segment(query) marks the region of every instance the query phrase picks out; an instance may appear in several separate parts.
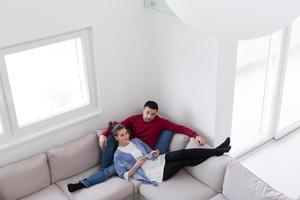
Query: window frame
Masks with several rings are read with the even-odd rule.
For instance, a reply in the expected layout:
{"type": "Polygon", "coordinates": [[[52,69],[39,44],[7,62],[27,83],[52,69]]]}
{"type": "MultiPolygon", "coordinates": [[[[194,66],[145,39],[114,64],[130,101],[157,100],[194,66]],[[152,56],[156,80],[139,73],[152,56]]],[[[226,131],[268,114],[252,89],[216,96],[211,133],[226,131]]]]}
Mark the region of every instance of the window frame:
{"type": "Polygon", "coordinates": [[[277,81],[277,87],[275,105],[275,115],[274,120],[273,135],[274,139],[280,139],[281,137],[294,130],[294,129],[289,126],[281,130],[279,130],[280,116],[282,103],[283,95],[284,84],[285,80],[285,76],[287,68],[287,64],[289,52],[289,46],[290,42],[291,30],[292,22],[290,25],[285,28],[283,34],[282,38],[283,40],[283,44],[281,48],[281,57],[278,74],[277,81]]]}
{"type": "MultiPolygon", "coordinates": [[[[264,82],[265,82],[263,87],[262,90],[264,91],[262,96],[263,100],[261,105],[262,107],[260,115],[259,130],[257,134],[261,135],[257,139],[252,141],[243,147],[230,153],[230,156],[237,158],[254,149],[262,144],[263,144],[272,139],[272,138],[273,137],[268,134],[262,134],[262,121],[264,113],[265,107],[266,102],[265,101],[266,90],[268,79],[269,63],[271,54],[270,54],[272,47],[271,41],[276,33],[272,33],[274,34],[269,34],[261,37],[265,37],[268,36],[269,38],[268,37],[269,42],[268,47],[269,48],[267,57],[265,58],[266,60],[266,66],[264,66],[265,76],[264,82]]],[[[237,91],[234,90],[232,103],[232,107],[231,126],[231,131],[228,137],[232,137],[234,114],[234,108],[235,110],[234,103],[234,96],[237,91]]],[[[235,89],[236,85],[236,80],[237,76],[241,73],[243,73],[243,68],[238,69],[238,65],[236,61],[235,68],[235,73],[236,71],[234,78],[235,80],[233,86],[235,89]]],[[[236,51],[236,55],[238,55],[238,50],[239,52],[238,45],[239,40],[238,42],[237,40],[236,47],[237,45],[236,51]]]]}
{"type": "MultiPolygon", "coordinates": [[[[274,43],[271,43],[269,54],[268,63],[269,61],[268,67],[265,90],[264,95],[264,101],[261,124],[260,133],[266,136],[265,140],[250,145],[244,149],[236,153],[230,155],[237,158],[249,152],[263,144],[273,139],[277,140],[281,138],[291,132],[300,127],[300,120],[296,121],[285,127],[281,129],[279,127],[279,123],[283,97],[283,93],[286,76],[288,56],[289,56],[289,48],[290,44],[293,22],[286,27],[276,32],[272,33],[276,38],[274,43]],[[279,53],[278,59],[277,57],[273,64],[269,55],[279,53]],[[269,66],[275,64],[271,67],[269,66]]],[[[300,20],[300,18],[298,18],[294,20],[300,20]]],[[[270,40],[273,40],[272,36],[270,40]]],[[[231,132],[230,134],[227,136],[231,136],[231,132]]]]}
{"type": "Polygon", "coordinates": [[[48,134],[76,123],[86,120],[101,114],[102,112],[100,105],[97,78],[97,72],[94,61],[92,37],[92,27],[87,28],[51,37],[28,42],[4,48],[0,48],[0,113],[2,121],[3,131],[0,135],[0,151],[27,141],[32,140],[43,135],[48,134]],[[85,73],[89,100],[89,104],[84,105],[74,109],[39,120],[31,124],[23,126],[19,126],[18,123],[8,76],[5,64],[4,56],[10,54],[60,42],[76,38],[80,38],[82,43],[83,60],[85,69],[85,73]]]}

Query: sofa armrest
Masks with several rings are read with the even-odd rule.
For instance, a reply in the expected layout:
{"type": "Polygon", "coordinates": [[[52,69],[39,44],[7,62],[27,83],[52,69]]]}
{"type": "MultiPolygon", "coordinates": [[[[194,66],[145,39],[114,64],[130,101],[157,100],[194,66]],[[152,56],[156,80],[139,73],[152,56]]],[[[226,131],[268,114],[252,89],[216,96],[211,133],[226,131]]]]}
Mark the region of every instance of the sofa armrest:
{"type": "Polygon", "coordinates": [[[277,191],[270,186],[262,180],[257,177],[247,169],[238,162],[234,160],[228,164],[226,169],[224,181],[222,194],[228,199],[233,200],[259,200],[263,199],[274,200],[272,199],[281,200],[292,200],[282,193],[277,191]]]}
{"type": "Polygon", "coordinates": [[[176,151],[182,149],[184,149],[187,144],[189,141],[190,137],[187,136],[183,134],[179,133],[174,133],[174,135],[172,139],[169,147],[169,151],[176,151]]]}
{"type": "Polygon", "coordinates": [[[47,161],[47,158],[45,154],[40,154],[8,165],[0,168],[0,199],[5,200],[18,199],[36,192],[50,185],[50,176],[49,169],[47,161]]]}

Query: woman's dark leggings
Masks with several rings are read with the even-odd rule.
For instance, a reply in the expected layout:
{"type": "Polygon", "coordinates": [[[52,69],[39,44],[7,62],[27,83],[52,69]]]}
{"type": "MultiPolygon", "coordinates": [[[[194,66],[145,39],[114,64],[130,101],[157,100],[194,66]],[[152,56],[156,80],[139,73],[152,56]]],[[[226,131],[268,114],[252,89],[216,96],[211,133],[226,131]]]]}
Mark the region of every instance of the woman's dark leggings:
{"type": "Polygon", "coordinates": [[[164,167],[163,178],[164,181],[170,178],[174,175],[181,169],[186,166],[195,166],[201,163],[212,156],[220,156],[224,154],[224,152],[228,151],[228,149],[224,148],[208,149],[204,149],[196,148],[194,149],[187,149],[170,152],[165,155],[166,162],[164,167]]]}

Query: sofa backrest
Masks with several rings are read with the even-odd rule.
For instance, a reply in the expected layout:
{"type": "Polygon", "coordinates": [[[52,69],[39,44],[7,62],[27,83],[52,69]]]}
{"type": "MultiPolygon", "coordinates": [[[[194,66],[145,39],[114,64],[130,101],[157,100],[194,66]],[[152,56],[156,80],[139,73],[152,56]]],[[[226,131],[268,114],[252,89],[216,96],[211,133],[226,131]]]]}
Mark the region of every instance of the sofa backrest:
{"type": "Polygon", "coordinates": [[[88,134],[78,139],[63,146],[50,150],[47,152],[50,170],[51,178],[51,182],[54,183],[60,180],[73,176],[86,170],[100,163],[100,155],[101,155],[97,137],[96,134],[88,134]]]}
{"type": "MultiPolygon", "coordinates": [[[[192,167],[186,167],[185,169],[194,177],[200,181],[204,183],[217,192],[221,192],[223,184],[226,167],[232,160],[232,158],[228,156],[224,155],[225,156],[216,157],[212,157],[208,159],[199,165],[192,167]]],[[[191,138],[188,144],[187,143],[186,149],[195,148],[211,148],[210,146],[206,144],[202,146],[197,145],[195,139],[191,138]]]]}
{"type": "Polygon", "coordinates": [[[274,189],[266,183],[257,177],[238,162],[234,160],[228,164],[226,169],[222,192],[224,196],[228,199],[233,200],[242,200],[240,199],[247,200],[291,200],[290,198],[279,192],[274,189]]]}
{"type": "Polygon", "coordinates": [[[190,137],[183,134],[177,133],[175,133],[172,139],[169,147],[169,151],[174,151],[182,149],[184,149],[187,144],[189,141],[190,137]]]}
{"type": "Polygon", "coordinates": [[[39,154],[39,155],[5,166],[0,168],[0,200],[13,200],[18,199],[31,194],[40,190],[50,185],[50,176],[49,169],[47,161],[47,156],[44,154],[39,154]]]}

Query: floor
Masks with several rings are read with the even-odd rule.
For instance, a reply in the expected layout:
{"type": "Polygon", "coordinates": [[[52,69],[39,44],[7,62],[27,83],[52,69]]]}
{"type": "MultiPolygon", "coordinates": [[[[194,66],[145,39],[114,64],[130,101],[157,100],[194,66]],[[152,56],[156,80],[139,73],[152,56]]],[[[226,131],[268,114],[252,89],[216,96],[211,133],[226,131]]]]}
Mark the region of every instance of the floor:
{"type": "Polygon", "coordinates": [[[300,129],[297,129],[277,141],[273,140],[265,144],[243,156],[238,159],[243,165],[263,180],[276,189],[295,199],[300,196],[300,129]]]}

